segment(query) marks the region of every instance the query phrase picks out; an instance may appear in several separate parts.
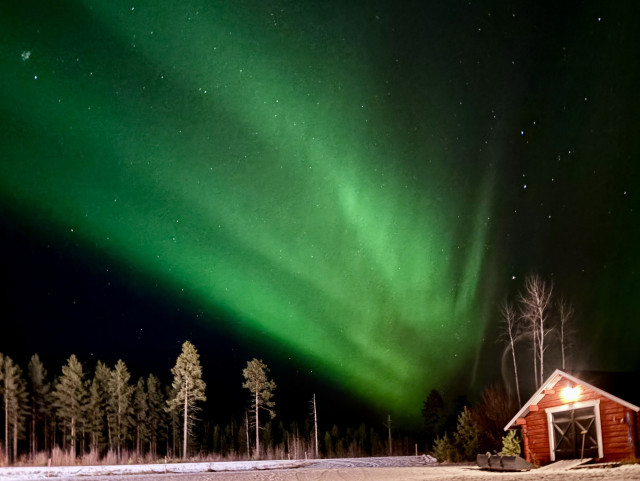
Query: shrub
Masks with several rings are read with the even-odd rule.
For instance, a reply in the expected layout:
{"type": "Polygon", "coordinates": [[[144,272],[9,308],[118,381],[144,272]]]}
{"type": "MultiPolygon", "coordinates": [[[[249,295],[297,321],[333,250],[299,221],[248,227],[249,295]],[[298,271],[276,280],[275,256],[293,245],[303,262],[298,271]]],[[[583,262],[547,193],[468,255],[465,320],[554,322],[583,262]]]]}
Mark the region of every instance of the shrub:
{"type": "Polygon", "coordinates": [[[501,454],[507,456],[519,456],[521,453],[521,449],[520,440],[517,436],[517,430],[510,430],[507,435],[502,438],[502,449],[501,454]]]}
{"type": "Polygon", "coordinates": [[[472,410],[473,418],[480,432],[479,443],[479,452],[492,452],[500,448],[502,439],[505,434],[503,428],[509,421],[514,413],[519,410],[518,404],[507,393],[502,387],[493,385],[487,388],[482,392],[480,402],[474,406],[472,410]]]}
{"type": "Polygon", "coordinates": [[[52,449],[51,456],[51,462],[52,466],[72,466],[76,464],[76,457],[72,456],[70,450],[63,450],[57,446],[52,449]]]}
{"type": "Polygon", "coordinates": [[[479,444],[478,440],[479,436],[479,429],[472,417],[471,411],[465,406],[463,410],[458,417],[458,420],[456,432],[454,433],[455,445],[459,459],[463,461],[470,461],[475,460],[478,450],[479,444]]]}
{"type": "Polygon", "coordinates": [[[454,461],[456,456],[454,447],[449,438],[446,432],[442,438],[438,437],[435,438],[434,443],[432,450],[433,455],[434,455],[439,463],[447,461],[454,461]]]}

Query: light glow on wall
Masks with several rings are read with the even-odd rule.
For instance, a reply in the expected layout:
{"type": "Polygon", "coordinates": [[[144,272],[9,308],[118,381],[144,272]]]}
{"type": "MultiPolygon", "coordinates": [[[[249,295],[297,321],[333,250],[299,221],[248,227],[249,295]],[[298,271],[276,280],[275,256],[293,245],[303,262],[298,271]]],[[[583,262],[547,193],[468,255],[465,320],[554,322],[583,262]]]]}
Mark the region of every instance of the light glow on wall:
{"type": "Polygon", "coordinates": [[[567,386],[562,390],[561,395],[562,399],[566,402],[574,402],[579,398],[580,394],[580,390],[578,386],[570,387],[572,386],[567,386]]]}

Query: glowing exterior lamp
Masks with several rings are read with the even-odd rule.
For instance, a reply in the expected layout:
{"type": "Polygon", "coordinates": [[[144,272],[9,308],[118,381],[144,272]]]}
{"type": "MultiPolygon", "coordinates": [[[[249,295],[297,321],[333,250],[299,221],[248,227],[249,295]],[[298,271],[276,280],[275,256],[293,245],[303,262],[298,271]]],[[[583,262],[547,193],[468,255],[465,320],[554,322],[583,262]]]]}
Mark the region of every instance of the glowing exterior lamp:
{"type": "Polygon", "coordinates": [[[580,394],[580,390],[578,386],[570,387],[572,386],[567,386],[561,391],[561,395],[562,399],[566,402],[574,402],[578,399],[580,394]]]}

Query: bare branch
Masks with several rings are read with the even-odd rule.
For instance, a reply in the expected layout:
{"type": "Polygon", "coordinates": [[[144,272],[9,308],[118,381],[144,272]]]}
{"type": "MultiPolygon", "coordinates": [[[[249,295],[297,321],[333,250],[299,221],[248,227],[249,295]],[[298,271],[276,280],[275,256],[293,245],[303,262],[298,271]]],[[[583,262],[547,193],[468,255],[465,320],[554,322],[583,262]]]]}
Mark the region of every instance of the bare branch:
{"type": "Polygon", "coordinates": [[[515,344],[516,340],[520,335],[520,326],[515,307],[511,304],[505,301],[500,308],[504,330],[501,336],[507,347],[505,348],[511,350],[512,356],[517,396],[519,407],[521,404],[520,392],[515,349],[515,344]]]}
{"type": "Polygon", "coordinates": [[[552,303],[553,283],[547,283],[539,275],[530,275],[525,280],[524,292],[519,295],[520,310],[520,314],[523,320],[528,324],[528,328],[532,331],[533,335],[534,367],[534,375],[537,388],[544,382],[544,353],[547,347],[545,340],[551,331],[548,325],[550,314],[550,310],[552,303]]]}
{"type": "Polygon", "coordinates": [[[559,316],[559,333],[561,348],[562,369],[564,370],[566,366],[566,352],[571,345],[571,340],[573,336],[573,331],[569,326],[573,320],[575,309],[563,298],[561,298],[558,304],[559,316]]]}

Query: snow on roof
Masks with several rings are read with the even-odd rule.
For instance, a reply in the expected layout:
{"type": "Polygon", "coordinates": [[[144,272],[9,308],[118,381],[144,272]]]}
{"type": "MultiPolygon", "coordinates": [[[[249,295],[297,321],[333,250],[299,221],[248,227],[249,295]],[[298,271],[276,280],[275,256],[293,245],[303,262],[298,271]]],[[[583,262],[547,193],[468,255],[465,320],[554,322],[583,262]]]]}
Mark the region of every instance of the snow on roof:
{"type": "Polygon", "coordinates": [[[567,379],[575,383],[586,387],[609,399],[639,413],[640,407],[635,405],[620,398],[573,375],[559,369],[556,369],[547,379],[539,389],[508,423],[504,428],[505,431],[511,428],[515,423],[517,419],[527,415],[531,405],[537,405],[545,395],[544,391],[552,388],[563,378],[567,379]]]}

